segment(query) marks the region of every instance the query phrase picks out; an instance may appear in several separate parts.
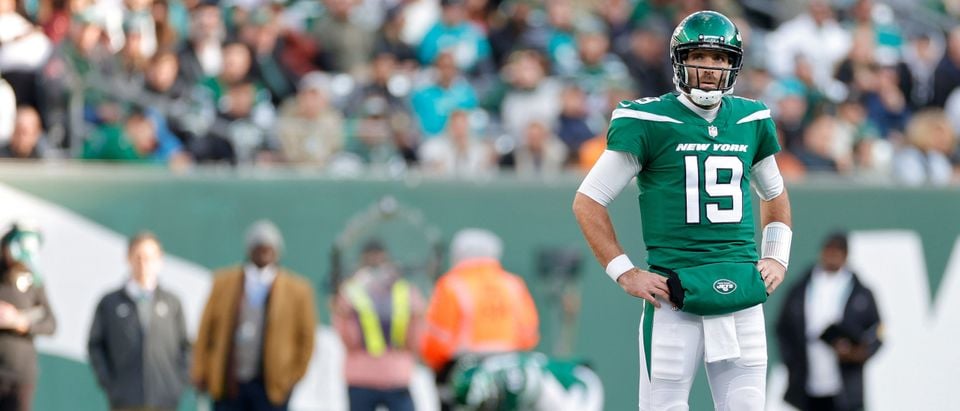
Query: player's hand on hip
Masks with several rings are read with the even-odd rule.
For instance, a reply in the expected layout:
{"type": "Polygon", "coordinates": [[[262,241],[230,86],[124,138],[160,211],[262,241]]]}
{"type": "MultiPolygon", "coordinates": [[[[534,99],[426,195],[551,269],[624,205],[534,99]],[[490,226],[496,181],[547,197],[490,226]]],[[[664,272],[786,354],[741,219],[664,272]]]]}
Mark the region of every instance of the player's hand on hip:
{"type": "Polygon", "coordinates": [[[765,284],[767,293],[769,295],[773,293],[782,283],[785,276],[786,268],[779,262],[770,258],[766,258],[760,260],[757,264],[757,268],[765,284]]]}
{"type": "Polygon", "coordinates": [[[629,294],[636,297],[644,299],[652,304],[657,308],[661,306],[657,299],[658,296],[664,300],[669,300],[669,290],[666,282],[666,278],[651,272],[642,270],[638,268],[633,268],[620,276],[617,281],[620,286],[629,294]]]}

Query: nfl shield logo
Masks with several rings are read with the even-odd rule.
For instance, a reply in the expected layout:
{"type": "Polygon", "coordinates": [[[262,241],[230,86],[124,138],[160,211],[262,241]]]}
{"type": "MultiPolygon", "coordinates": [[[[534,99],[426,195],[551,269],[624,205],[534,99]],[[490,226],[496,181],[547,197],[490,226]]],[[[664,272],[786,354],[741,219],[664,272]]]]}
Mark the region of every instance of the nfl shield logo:
{"type": "Polygon", "coordinates": [[[718,130],[716,126],[710,125],[708,128],[708,133],[711,138],[716,137],[718,134],[718,130]]]}

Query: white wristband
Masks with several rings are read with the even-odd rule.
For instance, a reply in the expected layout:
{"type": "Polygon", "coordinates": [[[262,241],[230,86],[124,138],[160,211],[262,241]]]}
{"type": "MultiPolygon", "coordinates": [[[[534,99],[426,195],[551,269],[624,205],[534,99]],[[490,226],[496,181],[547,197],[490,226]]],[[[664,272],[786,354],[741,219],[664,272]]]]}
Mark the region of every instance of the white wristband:
{"type": "Polygon", "coordinates": [[[781,222],[772,222],[765,226],[762,233],[761,248],[761,258],[768,258],[773,259],[781,263],[785,268],[789,265],[790,248],[792,240],[792,231],[790,227],[781,222]]]}
{"type": "Polygon", "coordinates": [[[607,265],[605,270],[608,276],[616,283],[620,276],[635,267],[626,254],[621,254],[610,261],[607,265]]]}

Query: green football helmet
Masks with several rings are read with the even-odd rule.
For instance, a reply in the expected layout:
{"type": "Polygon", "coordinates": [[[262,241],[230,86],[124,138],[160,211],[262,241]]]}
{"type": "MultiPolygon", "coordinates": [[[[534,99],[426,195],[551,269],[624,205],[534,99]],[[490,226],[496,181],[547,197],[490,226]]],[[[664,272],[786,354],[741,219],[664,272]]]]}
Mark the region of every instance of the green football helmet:
{"type": "Polygon", "coordinates": [[[676,27],[671,38],[670,47],[670,55],[674,73],[674,82],[679,90],[692,98],[696,104],[709,105],[716,104],[723,95],[731,92],[735,84],[737,76],[742,66],[743,56],[741,35],[735,24],[729,19],[720,13],[712,11],[700,11],[692,14],[687,17],[676,27]],[[685,64],[688,54],[695,49],[709,49],[722,51],[727,54],[731,63],[731,68],[722,69],[685,64]],[[719,90],[707,91],[694,88],[688,76],[687,68],[708,68],[714,70],[721,70],[725,72],[724,80],[719,86],[719,90]]]}

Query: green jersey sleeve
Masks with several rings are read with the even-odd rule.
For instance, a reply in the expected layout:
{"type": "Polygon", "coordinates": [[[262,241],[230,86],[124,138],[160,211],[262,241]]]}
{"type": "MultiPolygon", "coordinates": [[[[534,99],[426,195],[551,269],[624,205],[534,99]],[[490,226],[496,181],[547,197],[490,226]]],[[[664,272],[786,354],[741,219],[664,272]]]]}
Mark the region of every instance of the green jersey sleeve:
{"type": "Polygon", "coordinates": [[[776,127],[772,118],[767,118],[760,121],[758,133],[758,147],[755,158],[753,160],[754,164],[774,154],[778,153],[781,149],[778,139],[776,127]]]}
{"type": "MultiPolygon", "coordinates": [[[[615,151],[630,153],[637,157],[640,163],[643,165],[647,150],[645,146],[644,137],[646,133],[644,126],[643,121],[629,115],[631,109],[627,108],[618,108],[613,111],[612,119],[607,132],[607,149],[615,151]]],[[[625,107],[632,102],[627,101],[621,102],[621,107],[625,107]]]]}

